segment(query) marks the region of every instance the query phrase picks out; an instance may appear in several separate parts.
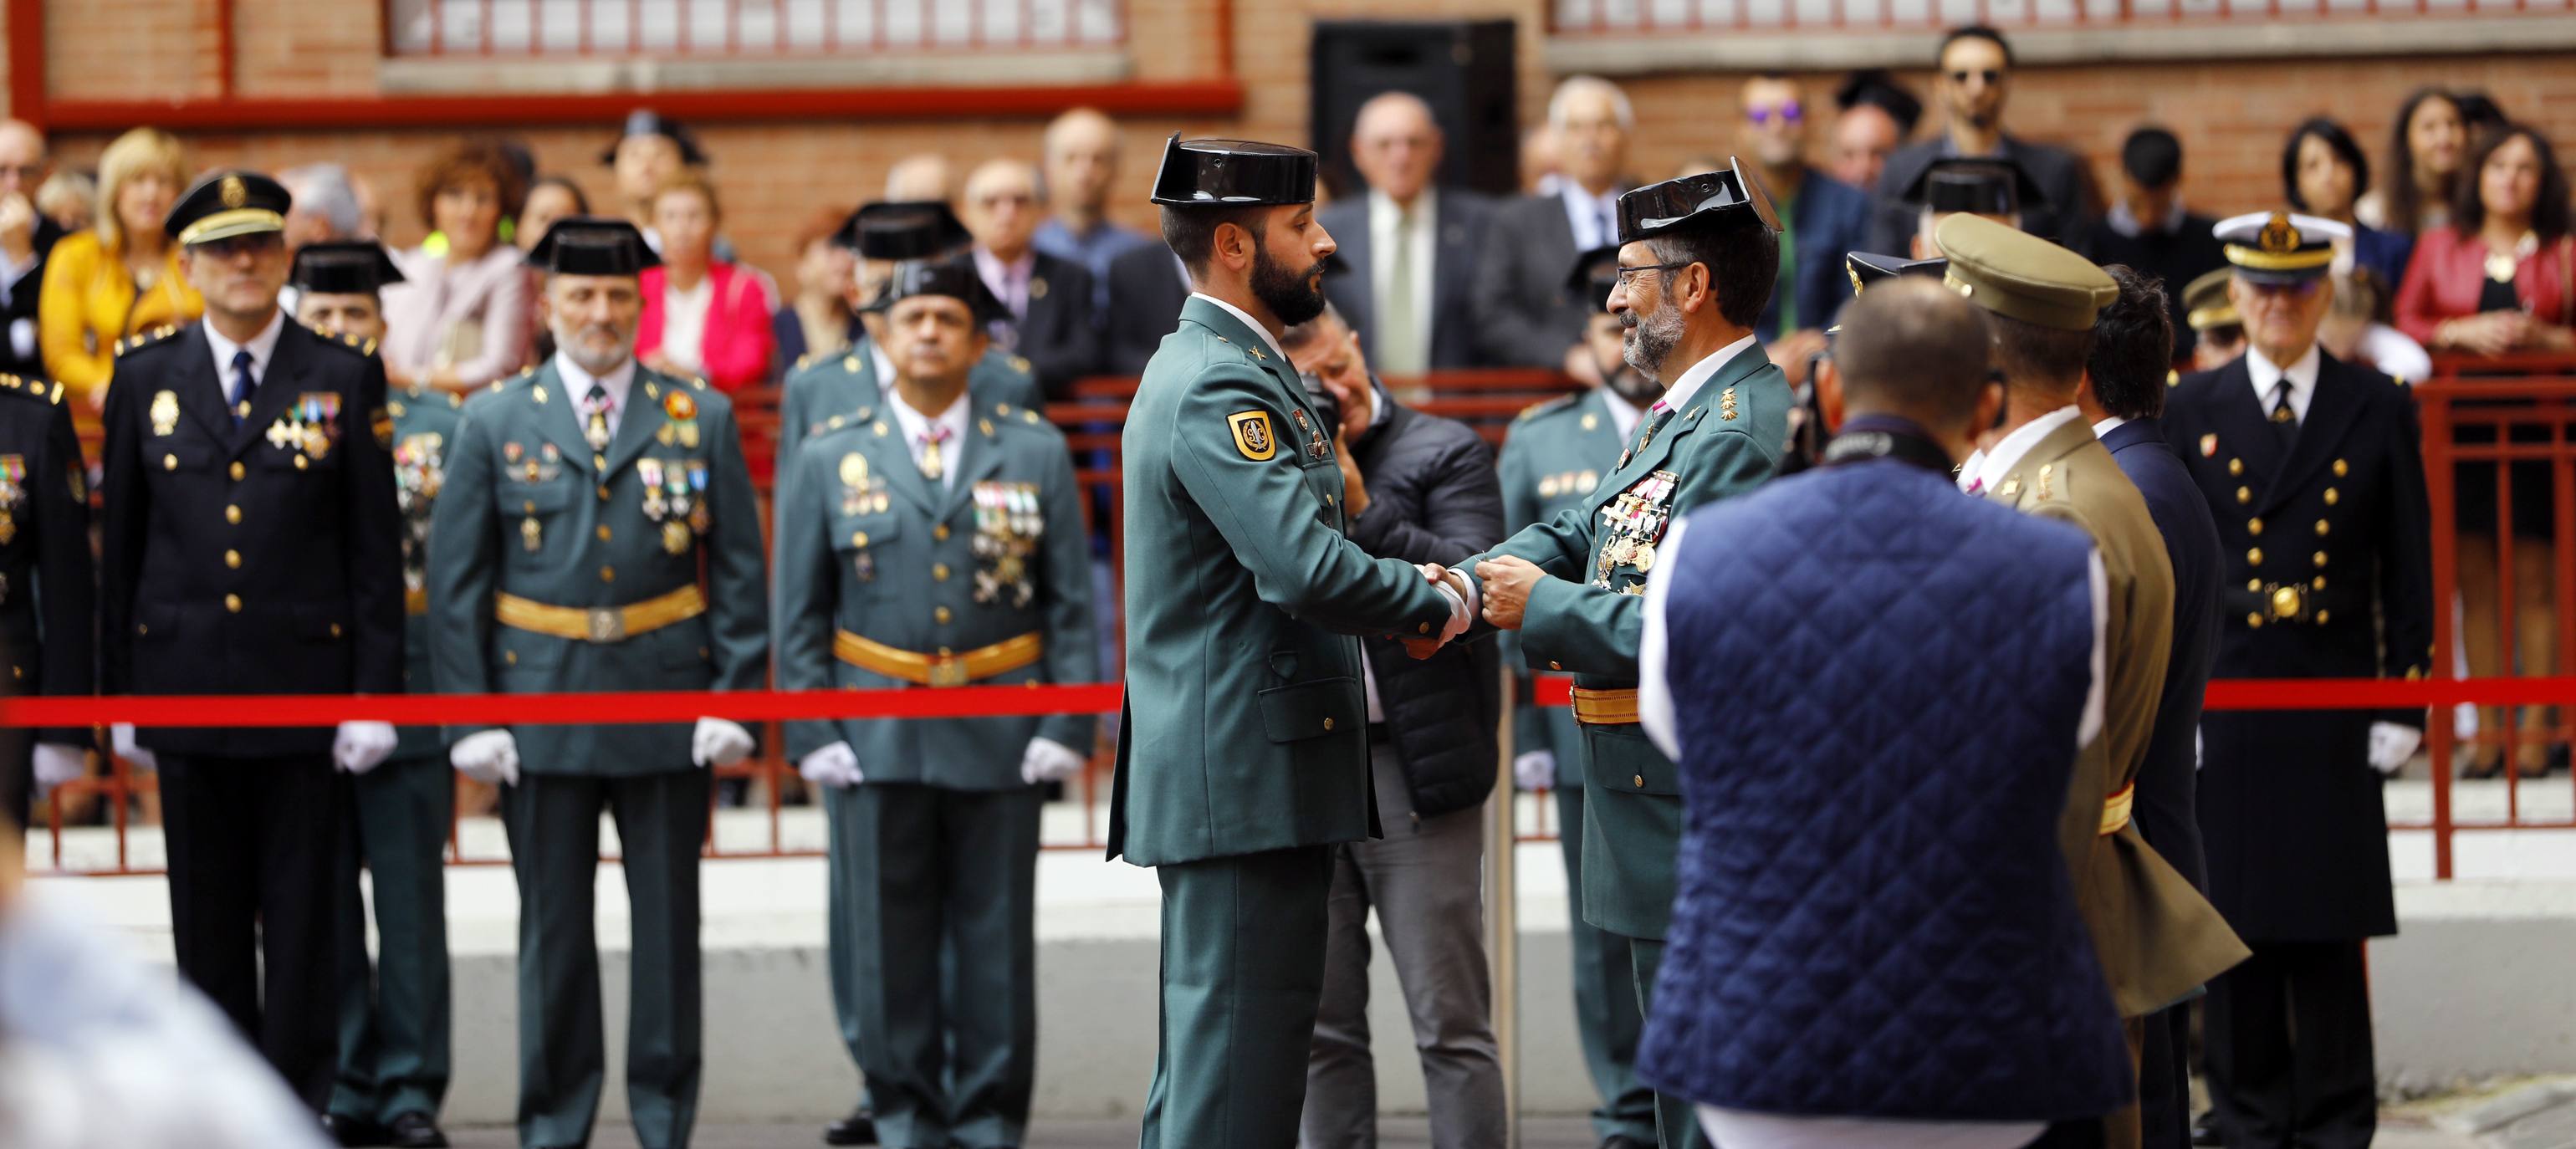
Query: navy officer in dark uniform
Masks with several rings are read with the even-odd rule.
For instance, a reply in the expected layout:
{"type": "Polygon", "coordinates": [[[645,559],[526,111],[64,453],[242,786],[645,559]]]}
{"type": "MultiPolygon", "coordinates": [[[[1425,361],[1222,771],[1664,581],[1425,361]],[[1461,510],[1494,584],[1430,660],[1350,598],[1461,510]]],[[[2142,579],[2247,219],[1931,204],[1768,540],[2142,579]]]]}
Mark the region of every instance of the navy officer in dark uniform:
{"type": "MultiPolygon", "coordinates": [[[[143,695],[401,693],[403,603],[397,503],[383,365],[373,354],[290,321],[277,304],[290,267],[280,230],[290,197],[274,180],[254,172],[216,171],[191,186],[165,221],[190,283],[206,300],[203,322],[126,342],[116,361],[106,401],[101,617],[103,693],[143,695]]],[[[157,756],[161,779],[177,964],[262,1050],[309,1106],[324,1106],[336,1066],[334,916],[351,873],[337,848],[349,797],[336,769],[363,774],[395,749],[395,729],[374,721],[328,728],[143,729],[138,741],[157,756]]]]}
{"type": "MultiPolygon", "coordinates": [[[[60,384],[0,373],[0,654],[7,662],[7,680],[0,688],[21,695],[87,695],[95,689],[95,592],[85,467],[60,384]]],[[[0,819],[24,829],[29,823],[34,790],[60,785],[85,775],[91,732],[85,728],[47,729],[0,727],[0,819]]]]}
{"type": "MultiPolygon", "coordinates": [[[[2165,424],[2217,522],[2224,549],[2216,678],[2422,677],[2432,654],[2429,515],[2415,406],[2403,382],[2333,358],[2315,344],[2334,289],[2326,276],[2343,224],[2277,212],[2234,217],[2215,228],[2233,270],[2229,294],[2245,325],[2247,353],[2217,370],[2184,377],[2167,397],[2165,424]]],[[[2426,713],[2415,709],[2389,713],[2353,710],[2212,712],[2205,717],[2198,801],[2210,897],[2254,954],[2212,983],[2205,1014],[2208,1070],[2218,1126],[2229,1146],[2367,1146],[2375,1133],[2376,1097],[2364,940],[2396,933],[2380,775],[2400,769],[2419,743],[2426,713]]]]}

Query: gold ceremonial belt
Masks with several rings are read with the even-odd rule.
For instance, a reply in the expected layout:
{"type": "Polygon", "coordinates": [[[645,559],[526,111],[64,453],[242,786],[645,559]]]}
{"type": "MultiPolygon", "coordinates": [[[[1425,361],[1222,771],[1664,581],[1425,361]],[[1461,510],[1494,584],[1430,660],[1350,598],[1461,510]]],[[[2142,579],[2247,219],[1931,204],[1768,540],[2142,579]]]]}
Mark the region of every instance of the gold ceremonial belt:
{"type": "Polygon", "coordinates": [[[406,590],[405,603],[406,614],[415,616],[427,614],[428,601],[425,589],[406,590]]]}
{"type": "Polygon", "coordinates": [[[2104,837],[2112,836],[2131,823],[2134,800],[2134,782],[2111,795],[2104,801],[2098,834],[2104,837]]]}
{"type": "Polygon", "coordinates": [[[996,643],[960,653],[923,654],[887,646],[846,631],[835,630],[834,653],[842,662],[916,685],[934,687],[958,687],[1025,667],[1037,662],[1043,653],[1044,638],[1040,632],[1031,632],[996,643]]]}
{"type": "Polygon", "coordinates": [[[707,609],[700,587],[693,584],[672,592],[622,607],[600,608],[576,608],[543,604],[505,593],[495,595],[495,618],[502,624],[519,630],[600,644],[614,643],[698,616],[707,609]]]}
{"type": "Polygon", "coordinates": [[[1589,725],[1611,725],[1639,723],[1638,692],[1635,688],[1599,690],[1574,687],[1571,692],[1574,715],[1578,723],[1589,725]]]}

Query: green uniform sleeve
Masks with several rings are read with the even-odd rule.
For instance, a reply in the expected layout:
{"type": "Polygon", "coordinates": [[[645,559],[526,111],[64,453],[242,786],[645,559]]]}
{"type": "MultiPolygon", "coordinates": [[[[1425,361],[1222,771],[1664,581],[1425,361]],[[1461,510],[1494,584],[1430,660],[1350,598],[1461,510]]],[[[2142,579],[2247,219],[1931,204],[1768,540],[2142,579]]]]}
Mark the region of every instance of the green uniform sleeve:
{"type": "MultiPolygon", "coordinates": [[[[491,608],[498,558],[493,486],[496,480],[493,439],[507,396],[496,395],[468,406],[457,427],[432,515],[429,552],[425,565],[434,680],[448,693],[481,694],[493,690],[487,655],[494,625],[491,608]]],[[[445,737],[452,742],[493,727],[476,725],[448,726],[445,737]]]]}
{"type": "MultiPolygon", "coordinates": [[[[1497,468],[1503,493],[1505,530],[1509,531],[1532,524],[1540,515],[1535,482],[1528,474],[1527,452],[1521,449],[1521,429],[1517,426],[1502,452],[1497,468]]],[[[1550,748],[1544,714],[1525,701],[1514,709],[1514,755],[1550,748]]],[[[1514,674],[1516,685],[1525,692],[1535,679],[1526,664],[1518,632],[1505,632],[1498,636],[1500,663],[1514,674]]]]}
{"type": "MultiPolygon", "coordinates": [[[[781,690],[828,689],[832,684],[832,640],[837,611],[838,576],[824,512],[828,481],[813,460],[800,455],[791,465],[782,465],[773,518],[774,629],[778,684],[781,690]]],[[[791,764],[843,738],[837,724],[829,720],[790,721],[784,725],[785,751],[791,764]]]]}
{"type": "MultiPolygon", "coordinates": [[[[1046,593],[1045,622],[1045,656],[1048,682],[1059,684],[1094,683],[1099,677],[1088,538],[1082,527],[1081,495],[1068,450],[1060,437],[1050,435],[1044,489],[1046,530],[1043,556],[1046,593]]],[[[1089,756],[1097,740],[1098,716],[1086,714],[1056,714],[1043,719],[1037,734],[1089,756]]]]}
{"type": "Polygon", "coordinates": [[[714,410],[706,431],[710,444],[710,536],[705,541],[705,572],[709,610],[710,656],[714,669],[712,689],[719,691],[756,691],[764,688],[768,670],[767,591],[759,512],[731,405],[714,410]]]}

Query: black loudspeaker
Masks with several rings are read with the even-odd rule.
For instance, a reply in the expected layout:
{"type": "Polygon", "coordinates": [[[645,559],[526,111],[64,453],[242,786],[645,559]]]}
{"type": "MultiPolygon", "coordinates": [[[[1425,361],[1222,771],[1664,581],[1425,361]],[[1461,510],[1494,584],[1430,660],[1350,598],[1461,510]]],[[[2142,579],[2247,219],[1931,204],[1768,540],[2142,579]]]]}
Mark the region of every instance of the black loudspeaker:
{"type": "Polygon", "coordinates": [[[1336,196],[1356,193],[1362,186],[1349,154],[1349,138],[1357,112],[1366,101],[1389,90],[1407,91],[1427,101],[1445,135],[1445,153],[1437,183],[1503,196],[1519,192],[1515,29],[1511,19],[1426,22],[1328,21],[1314,24],[1311,48],[1310,121],[1314,148],[1321,154],[1326,183],[1336,196]]]}

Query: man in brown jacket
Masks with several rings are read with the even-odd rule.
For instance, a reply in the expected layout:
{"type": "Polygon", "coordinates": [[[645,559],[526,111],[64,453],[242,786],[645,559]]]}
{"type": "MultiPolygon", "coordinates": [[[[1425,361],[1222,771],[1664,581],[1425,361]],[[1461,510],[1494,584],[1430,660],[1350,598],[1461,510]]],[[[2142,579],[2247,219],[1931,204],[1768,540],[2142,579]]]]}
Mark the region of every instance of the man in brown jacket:
{"type": "MultiPolygon", "coordinates": [[[[2145,757],[2169,654],[2174,579],[2170,562],[2147,505],[2074,406],[2098,311],[2118,296],[2116,282],[2073,251],[1979,217],[1960,214],[1942,222],[1935,237],[1949,261],[1945,282],[1988,311],[1997,367],[2005,379],[2007,401],[2000,439],[1963,466],[1960,480],[1966,491],[2085,529],[2101,553],[2108,586],[2105,643],[2107,690],[2101,736],[2080,754],[2060,832],[2078,899],[2136,1055],[2142,1018],[2187,996],[2249,953],[2209,903],[2143,840],[2129,818],[2135,778],[2145,757]]],[[[2134,1106],[2112,1117],[2104,1142],[2116,1148],[2140,1143],[2139,1113],[2134,1106]]]]}

